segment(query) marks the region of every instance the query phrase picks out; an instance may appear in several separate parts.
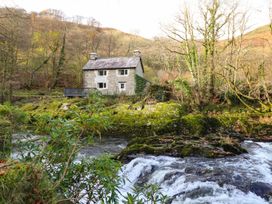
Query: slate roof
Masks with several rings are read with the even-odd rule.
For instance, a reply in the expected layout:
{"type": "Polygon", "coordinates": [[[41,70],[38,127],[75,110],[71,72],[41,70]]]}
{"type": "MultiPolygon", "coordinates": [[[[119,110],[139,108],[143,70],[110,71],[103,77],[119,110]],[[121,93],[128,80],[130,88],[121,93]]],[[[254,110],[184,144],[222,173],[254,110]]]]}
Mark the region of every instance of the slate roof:
{"type": "Polygon", "coordinates": [[[91,70],[108,69],[115,69],[132,68],[136,68],[139,63],[143,63],[142,62],[140,57],[117,57],[113,58],[104,58],[93,60],[89,60],[85,66],[84,65],[83,70],[91,70]]]}

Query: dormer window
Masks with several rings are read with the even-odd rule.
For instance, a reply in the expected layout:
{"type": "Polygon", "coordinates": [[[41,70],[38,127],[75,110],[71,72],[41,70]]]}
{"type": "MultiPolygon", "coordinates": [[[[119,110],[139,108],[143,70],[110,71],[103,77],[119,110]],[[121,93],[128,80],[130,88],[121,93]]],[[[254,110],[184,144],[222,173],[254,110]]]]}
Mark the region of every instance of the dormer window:
{"type": "Polygon", "coordinates": [[[98,70],[98,76],[106,76],[107,75],[107,71],[105,70],[98,70]]]}
{"type": "Polygon", "coordinates": [[[119,69],[118,71],[118,75],[125,76],[129,75],[128,74],[128,69],[119,69]]]}

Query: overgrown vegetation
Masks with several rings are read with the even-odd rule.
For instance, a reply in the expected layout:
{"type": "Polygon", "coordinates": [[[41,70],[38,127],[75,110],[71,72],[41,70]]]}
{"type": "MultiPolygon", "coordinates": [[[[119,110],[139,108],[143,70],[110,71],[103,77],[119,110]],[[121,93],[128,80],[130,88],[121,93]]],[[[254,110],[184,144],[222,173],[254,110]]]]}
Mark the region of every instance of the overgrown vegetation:
{"type": "Polygon", "coordinates": [[[147,186],[131,194],[121,196],[118,192],[124,179],[119,177],[118,173],[122,163],[112,159],[110,155],[94,159],[84,159],[77,162],[77,152],[85,145],[92,142],[94,136],[99,136],[108,128],[110,128],[112,123],[107,105],[107,99],[95,93],[86,99],[68,99],[38,102],[35,104],[27,104],[19,108],[9,105],[0,105],[0,111],[2,119],[1,126],[9,129],[1,128],[1,145],[2,151],[0,167],[1,197],[3,203],[21,203],[30,202],[56,203],[70,201],[77,203],[84,200],[95,203],[99,202],[110,203],[119,203],[121,198],[125,203],[138,202],[138,203],[145,202],[142,196],[145,195],[144,199],[156,202],[163,198],[158,191],[159,189],[154,186],[147,186]],[[22,134],[19,138],[15,137],[15,141],[11,142],[11,134],[18,131],[26,131],[37,132],[45,136],[34,137],[30,134],[22,134]],[[13,158],[9,158],[12,152],[13,158]],[[8,135],[7,139],[4,135],[8,135]]]}
{"type": "Polygon", "coordinates": [[[140,94],[143,93],[147,83],[149,82],[145,79],[137,75],[135,75],[135,84],[136,82],[135,92],[136,94],[140,94]]]}
{"type": "MultiPolygon", "coordinates": [[[[55,10],[49,10],[38,13],[27,13],[23,10],[10,8],[0,8],[0,57],[0,102],[13,101],[15,91],[18,98],[25,98],[29,102],[19,101],[17,106],[6,103],[0,105],[0,203],[61,203],[70,202],[77,203],[84,200],[94,203],[148,203],[167,203],[167,198],[159,192],[158,185],[136,186],[132,193],[121,196],[119,190],[124,180],[117,175],[122,164],[117,160],[128,161],[131,154],[142,154],[165,155],[182,157],[189,156],[203,156],[211,158],[237,155],[246,152],[240,145],[241,140],[250,139],[260,141],[272,141],[271,88],[270,58],[263,53],[271,53],[271,48],[263,43],[261,53],[257,45],[250,49],[245,40],[255,43],[253,33],[244,36],[246,28],[246,14],[239,12],[237,5],[229,7],[218,0],[212,0],[207,4],[201,5],[200,24],[193,20],[189,9],[185,9],[174,27],[168,29],[170,41],[162,38],[152,41],[145,40],[133,35],[124,34],[112,29],[101,29],[97,20],[91,19],[87,25],[82,25],[79,20],[72,22],[65,20],[63,13],[55,10]],[[98,92],[91,93],[88,98],[81,99],[77,98],[71,99],[62,98],[58,88],[68,86],[81,87],[81,69],[88,59],[88,52],[98,52],[103,56],[127,56],[133,49],[140,47],[146,48],[144,63],[150,67],[161,69],[158,73],[161,84],[152,84],[145,90],[144,94],[131,97],[103,96],[98,92]],[[106,137],[122,136],[131,139],[127,147],[118,155],[105,155],[99,158],[78,160],[77,154],[84,145],[92,143],[94,137],[106,137]],[[227,40],[220,40],[225,28],[228,32],[227,40]],[[11,135],[18,132],[24,132],[18,138],[11,135]],[[121,34],[125,40],[120,44],[121,34]],[[167,49],[160,49],[163,43],[167,49]],[[37,133],[39,137],[32,136],[37,133]],[[236,37],[239,30],[240,36],[236,37]],[[44,88],[36,90],[32,88],[44,88]]],[[[136,77],[136,93],[141,92],[147,80],[136,77]]]]}
{"type": "MultiPolygon", "coordinates": [[[[2,151],[0,168],[3,190],[6,196],[2,198],[4,202],[22,203],[21,200],[27,199],[50,203],[56,203],[60,201],[70,201],[89,200],[95,202],[102,201],[106,203],[118,203],[120,198],[118,190],[122,184],[122,179],[117,175],[122,163],[112,160],[112,156],[105,156],[92,160],[83,160],[77,162],[77,153],[84,145],[92,143],[94,137],[115,136],[123,136],[132,139],[128,146],[117,158],[123,161],[127,161],[130,154],[144,153],[157,155],[186,156],[203,156],[211,158],[236,155],[246,151],[238,144],[246,138],[264,141],[269,140],[272,128],[270,114],[259,114],[247,112],[228,112],[227,106],[219,112],[212,112],[210,107],[201,113],[197,113],[185,105],[181,105],[178,101],[156,102],[153,97],[148,98],[116,98],[103,96],[98,93],[94,93],[85,99],[47,99],[24,104],[19,108],[8,104],[0,106],[1,120],[1,145],[2,151]],[[44,136],[34,137],[30,134],[22,135],[12,142],[11,134],[20,131],[26,131],[38,133],[44,136]],[[11,151],[16,156],[16,160],[10,158],[11,151]],[[33,178],[38,178],[34,183],[28,181],[33,178]],[[18,170],[18,177],[12,175],[18,170]],[[15,195],[20,192],[20,196],[15,195]]],[[[149,186],[150,189],[143,189],[139,193],[138,190],[131,194],[121,196],[125,203],[143,202],[147,199],[160,201],[165,199],[154,186],[149,186]]]]}
{"type": "Polygon", "coordinates": [[[86,19],[75,17],[72,20],[59,10],[49,9],[43,11],[39,13],[33,12],[29,13],[22,9],[0,7],[0,25],[2,28],[0,32],[0,102],[13,100],[14,92],[20,89],[26,89],[31,90],[36,89],[51,90],[61,87],[82,87],[82,67],[86,64],[89,59],[89,53],[96,52],[99,57],[128,56],[132,56],[133,50],[138,49],[145,53],[143,59],[145,63],[146,77],[148,79],[156,80],[156,70],[162,69],[163,60],[156,56],[161,47],[159,43],[136,35],[124,33],[115,29],[107,28],[102,28],[99,22],[95,19],[91,17],[86,19]],[[152,49],[152,45],[156,45],[157,49],[152,49]],[[88,22],[84,26],[83,22],[88,22]]]}
{"type": "Polygon", "coordinates": [[[198,106],[213,103],[219,100],[221,95],[225,101],[231,102],[229,96],[233,96],[242,104],[252,111],[259,112],[271,112],[271,81],[270,68],[271,60],[266,56],[271,55],[271,48],[269,45],[271,41],[271,26],[262,28],[262,34],[253,31],[249,35],[245,34],[248,28],[248,13],[242,10],[237,0],[230,4],[221,0],[212,0],[206,2],[198,1],[199,8],[197,12],[185,6],[183,10],[174,23],[165,29],[170,39],[176,43],[167,45],[169,51],[180,57],[184,64],[176,69],[180,74],[174,80],[183,83],[173,83],[178,89],[183,88],[182,94],[178,93],[180,95],[198,106]],[[198,19],[193,19],[194,12],[199,13],[198,19]],[[185,67],[187,70],[187,78],[183,76],[185,67]],[[190,86],[186,85],[189,81],[190,86]]]}

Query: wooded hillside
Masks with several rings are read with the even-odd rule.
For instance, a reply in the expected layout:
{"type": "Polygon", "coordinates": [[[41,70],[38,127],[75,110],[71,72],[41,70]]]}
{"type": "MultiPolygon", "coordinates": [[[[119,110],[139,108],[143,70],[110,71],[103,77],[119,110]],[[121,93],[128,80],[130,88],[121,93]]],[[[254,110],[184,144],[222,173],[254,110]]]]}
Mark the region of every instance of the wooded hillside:
{"type": "MultiPolygon", "coordinates": [[[[97,20],[92,18],[84,19],[77,17],[68,19],[60,10],[46,10],[40,13],[27,13],[24,9],[0,8],[0,41],[1,99],[10,100],[14,89],[34,89],[39,88],[51,90],[57,87],[81,87],[82,79],[82,68],[89,58],[90,52],[95,52],[101,57],[130,56],[136,48],[142,52],[145,69],[145,77],[151,81],[156,82],[175,81],[171,86],[184,98],[189,92],[194,99],[198,98],[198,102],[206,101],[223,92],[234,92],[239,95],[246,94],[250,98],[262,97],[261,90],[266,90],[270,83],[266,84],[272,78],[270,69],[272,49],[271,44],[272,38],[270,26],[265,26],[246,34],[246,30],[243,25],[234,21],[234,10],[227,16],[215,13],[220,20],[218,26],[222,20],[225,20],[221,27],[213,27],[212,18],[207,20],[206,31],[203,27],[195,28],[190,24],[190,16],[183,15],[183,20],[178,21],[178,27],[173,29],[169,26],[167,38],[146,39],[140,36],[126,33],[112,28],[102,28],[97,20]],[[228,39],[224,40],[220,39],[221,28],[232,28],[228,30],[228,39]],[[187,27],[187,31],[179,34],[177,30],[182,30],[187,27]],[[199,32],[200,41],[193,32],[199,32]],[[236,35],[238,29],[241,35],[236,35]],[[204,94],[201,100],[199,94],[204,94]],[[183,38],[185,33],[188,38],[183,38]]],[[[207,15],[214,15],[207,5],[207,15]]],[[[215,9],[219,12],[221,7],[215,3],[215,9]]]]}
{"type": "Polygon", "coordinates": [[[1,73],[5,73],[1,76],[2,80],[2,87],[5,92],[9,92],[12,88],[47,88],[52,89],[56,87],[81,87],[81,70],[83,66],[87,61],[91,52],[96,52],[101,57],[126,56],[131,56],[134,49],[139,49],[143,53],[143,57],[147,72],[147,77],[151,80],[155,75],[151,68],[156,69],[161,69],[162,65],[158,56],[159,49],[153,49],[160,46],[155,42],[136,35],[128,34],[112,28],[101,28],[99,22],[92,18],[88,18],[84,25],[79,19],[69,21],[64,18],[64,14],[60,11],[52,10],[47,10],[40,13],[28,13],[23,10],[10,8],[2,8],[0,11],[0,24],[2,28],[0,32],[1,42],[1,73]]]}

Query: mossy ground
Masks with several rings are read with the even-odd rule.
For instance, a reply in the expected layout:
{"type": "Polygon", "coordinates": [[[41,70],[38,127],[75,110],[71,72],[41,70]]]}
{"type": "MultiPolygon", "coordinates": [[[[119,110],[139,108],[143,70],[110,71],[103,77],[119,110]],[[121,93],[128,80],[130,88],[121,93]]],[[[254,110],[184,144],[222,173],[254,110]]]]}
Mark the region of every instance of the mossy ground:
{"type": "MultiPolygon", "coordinates": [[[[185,106],[174,101],[162,102],[151,104],[147,104],[142,101],[126,100],[118,101],[114,101],[110,98],[98,96],[85,99],[48,99],[22,105],[20,111],[27,115],[29,125],[35,125],[40,132],[44,131],[43,127],[47,126],[49,119],[54,118],[59,118],[73,120],[77,120],[81,117],[81,123],[88,128],[90,123],[83,121],[91,121],[91,128],[92,132],[97,132],[101,136],[122,136],[130,139],[135,138],[121,154],[120,158],[130,154],[142,153],[159,155],[188,156],[197,156],[216,157],[232,155],[243,153],[245,151],[239,146],[239,142],[245,139],[251,139],[261,141],[272,141],[272,113],[260,114],[245,112],[229,111],[225,110],[220,112],[211,111],[205,112],[189,112],[185,106]]],[[[5,113],[6,120],[10,121],[10,118],[15,118],[19,115],[10,117],[12,114],[2,108],[2,113],[5,113]]]]}
{"type": "MultiPolygon", "coordinates": [[[[258,114],[245,112],[213,111],[193,112],[188,110],[185,105],[181,105],[175,101],[161,102],[150,104],[141,101],[126,99],[117,100],[113,98],[93,96],[85,99],[49,98],[48,97],[18,106],[4,105],[0,105],[0,146],[1,150],[0,161],[5,161],[6,157],[10,152],[11,136],[13,132],[26,128],[30,131],[35,131],[40,134],[49,134],[50,130],[50,124],[57,125],[62,121],[68,121],[84,130],[83,137],[91,133],[96,133],[91,136],[122,136],[131,140],[127,146],[116,158],[125,162],[131,159],[133,155],[143,154],[160,155],[165,155],[179,157],[198,156],[212,158],[231,156],[247,152],[240,146],[241,140],[250,139],[264,141],[272,141],[272,114],[258,114]]],[[[48,179],[42,174],[43,171],[37,166],[31,166],[27,162],[15,164],[6,168],[0,168],[0,186],[4,186],[6,189],[0,189],[0,203],[47,203],[45,201],[56,199],[56,195],[51,191],[47,191],[52,187],[48,179]],[[16,197],[14,191],[21,193],[16,197]]],[[[58,140],[63,140],[59,135],[58,140]]]]}
{"type": "Polygon", "coordinates": [[[107,112],[102,113],[107,115],[111,118],[112,124],[111,126],[105,134],[110,135],[116,135],[130,137],[138,135],[147,136],[147,135],[162,134],[176,131],[180,118],[181,113],[181,109],[180,105],[174,102],[167,102],[163,103],[157,103],[153,105],[149,105],[135,104],[119,104],[115,107],[112,108],[107,112]]]}

